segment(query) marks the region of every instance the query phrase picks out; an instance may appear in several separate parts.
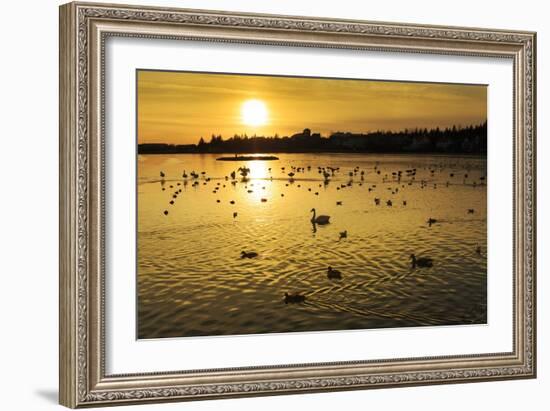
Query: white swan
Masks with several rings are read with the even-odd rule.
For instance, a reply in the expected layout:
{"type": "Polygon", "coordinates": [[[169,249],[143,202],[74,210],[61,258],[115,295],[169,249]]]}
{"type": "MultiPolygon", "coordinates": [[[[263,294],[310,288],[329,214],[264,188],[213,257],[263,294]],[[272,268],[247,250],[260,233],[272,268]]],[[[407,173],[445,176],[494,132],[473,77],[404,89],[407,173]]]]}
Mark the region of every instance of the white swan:
{"type": "Polygon", "coordinates": [[[329,224],[330,216],[324,215],[322,215],[316,216],[316,212],[315,208],[312,208],[311,211],[313,214],[311,221],[313,224],[317,224],[322,225],[329,224]]]}

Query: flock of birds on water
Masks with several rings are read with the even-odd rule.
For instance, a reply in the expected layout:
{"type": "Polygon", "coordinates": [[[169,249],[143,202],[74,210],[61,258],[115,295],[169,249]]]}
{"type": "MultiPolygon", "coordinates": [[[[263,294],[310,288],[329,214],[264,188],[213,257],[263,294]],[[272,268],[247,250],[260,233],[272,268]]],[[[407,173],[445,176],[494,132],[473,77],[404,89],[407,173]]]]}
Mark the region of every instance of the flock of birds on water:
{"type": "MultiPolygon", "coordinates": [[[[382,183],[392,182],[394,186],[386,188],[393,195],[413,184],[420,184],[421,189],[438,189],[438,183],[430,183],[426,178],[416,182],[417,168],[410,168],[403,170],[397,170],[383,176],[378,162],[374,167],[374,173],[382,178],[382,183]]],[[[209,184],[212,180],[205,171],[188,173],[184,170],[181,176],[183,181],[172,182],[169,187],[172,191],[169,203],[172,207],[182,192],[181,184],[185,186],[192,180],[192,187],[209,184]]],[[[217,194],[220,188],[225,188],[227,184],[236,185],[240,182],[244,184],[248,193],[253,193],[254,184],[249,181],[250,168],[242,166],[222,178],[224,182],[216,182],[212,193],[217,194]]],[[[357,184],[361,187],[365,182],[366,171],[357,166],[347,173],[349,180],[345,183],[340,183],[336,186],[336,190],[343,190],[357,184]],[[355,177],[359,177],[359,181],[354,181],[355,177]]],[[[443,186],[448,187],[452,180],[462,177],[462,184],[474,187],[485,185],[486,176],[481,175],[478,180],[472,179],[467,172],[460,174],[450,171],[449,178],[443,186]]],[[[323,178],[319,187],[327,186],[340,173],[340,167],[320,167],[316,169],[323,178]]],[[[285,186],[295,183],[297,174],[312,171],[312,166],[302,167],[291,166],[287,168],[283,166],[281,170],[288,180],[285,186]]],[[[433,266],[433,259],[429,257],[418,257],[414,254],[410,254],[411,269],[422,268],[429,268],[433,266]]],[[[330,224],[331,215],[317,215],[317,210],[313,207],[310,211],[312,215],[310,221],[315,233],[317,224],[321,226],[330,224]]],[[[284,292],[284,304],[295,304],[305,302],[307,297],[302,293],[292,293],[284,292]]],[[[328,265],[327,272],[327,278],[331,280],[340,280],[344,277],[340,271],[328,265]]],[[[258,252],[242,250],[240,255],[241,259],[253,259],[259,256],[258,252]]],[[[166,174],[163,170],[159,172],[162,192],[166,190],[166,174]]],[[[438,170],[442,174],[444,167],[426,167],[432,178],[438,170]]],[[[438,223],[437,219],[429,217],[426,223],[429,227],[438,223]]],[[[382,206],[382,197],[374,197],[374,206],[382,206]]],[[[338,241],[347,238],[348,232],[345,230],[340,232],[338,241]]],[[[395,201],[390,198],[385,200],[386,207],[393,207],[395,201]]],[[[369,192],[376,191],[376,184],[371,184],[367,186],[369,192]]],[[[318,197],[319,193],[310,187],[306,189],[318,197]]],[[[475,209],[468,207],[466,214],[475,214],[475,209]]],[[[480,246],[476,246],[475,252],[481,256],[482,251],[480,246]]],[[[407,207],[407,200],[401,200],[402,207],[407,207]]],[[[170,212],[166,208],[162,213],[167,217],[170,212]]],[[[336,206],[343,206],[343,201],[336,201],[336,206]]],[[[237,219],[238,213],[233,211],[232,217],[237,219]]],[[[259,200],[263,203],[269,201],[263,197],[259,200]]],[[[229,200],[230,205],[236,204],[235,200],[229,200]]],[[[272,174],[272,168],[268,168],[268,173],[272,174]]],[[[301,188],[301,184],[297,184],[297,188],[301,188]]],[[[273,180],[272,175],[268,180],[273,180]]],[[[285,197],[283,192],[280,197],[285,197]]],[[[218,198],[217,203],[222,202],[218,198]]]]}

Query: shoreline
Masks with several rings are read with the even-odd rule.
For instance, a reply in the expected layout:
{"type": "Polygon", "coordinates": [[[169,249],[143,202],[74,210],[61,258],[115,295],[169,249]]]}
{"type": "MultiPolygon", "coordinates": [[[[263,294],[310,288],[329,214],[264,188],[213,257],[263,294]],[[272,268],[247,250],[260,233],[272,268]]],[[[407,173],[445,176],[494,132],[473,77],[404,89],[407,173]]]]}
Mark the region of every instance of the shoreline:
{"type": "Polygon", "coordinates": [[[230,156],[222,157],[217,158],[216,161],[268,161],[279,160],[279,158],[275,156],[271,155],[241,155],[239,156],[235,154],[234,156],[230,156]]]}
{"type": "MultiPolygon", "coordinates": [[[[447,157],[461,157],[487,159],[487,153],[453,153],[431,152],[367,152],[337,151],[295,151],[291,152],[268,152],[256,155],[252,154],[249,156],[239,156],[242,157],[277,157],[270,160],[280,160],[276,155],[293,155],[297,154],[324,155],[342,155],[365,156],[379,155],[380,156],[394,155],[403,156],[424,156],[447,157]]],[[[137,155],[189,155],[228,156],[232,156],[233,160],[235,153],[226,153],[222,152],[218,153],[206,152],[151,152],[149,153],[137,153],[137,155]]],[[[229,160],[219,160],[222,161],[231,161],[229,160]]],[[[261,158],[257,160],[264,160],[261,158]]]]}

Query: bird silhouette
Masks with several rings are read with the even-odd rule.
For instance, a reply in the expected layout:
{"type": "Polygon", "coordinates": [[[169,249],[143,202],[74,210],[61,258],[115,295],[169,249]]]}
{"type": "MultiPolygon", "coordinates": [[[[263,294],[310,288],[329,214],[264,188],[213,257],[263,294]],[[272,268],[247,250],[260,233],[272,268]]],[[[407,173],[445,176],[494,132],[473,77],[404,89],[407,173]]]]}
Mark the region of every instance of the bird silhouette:
{"type": "Polygon", "coordinates": [[[311,222],[314,224],[324,225],[329,224],[330,216],[326,215],[321,215],[317,216],[316,213],[316,209],[312,207],[311,211],[313,214],[312,219],[311,217],[311,222]]]}
{"type": "Polygon", "coordinates": [[[415,254],[411,254],[410,259],[411,257],[411,261],[412,267],[413,269],[417,267],[426,268],[432,267],[433,265],[433,260],[430,258],[426,257],[422,257],[416,258],[415,254]]]}
{"type": "Polygon", "coordinates": [[[305,295],[296,293],[297,294],[290,294],[286,291],[284,295],[284,300],[285,304],[289,304],[302,303],[306,301],[306,297],[305,295]]]}
{"type": "Polygon", "coordinates": [[[332,268],[330,265],[327,270],[327,278],[332,279],[341,279],[342,277],[342,275],[340,271],[332,268]]]}

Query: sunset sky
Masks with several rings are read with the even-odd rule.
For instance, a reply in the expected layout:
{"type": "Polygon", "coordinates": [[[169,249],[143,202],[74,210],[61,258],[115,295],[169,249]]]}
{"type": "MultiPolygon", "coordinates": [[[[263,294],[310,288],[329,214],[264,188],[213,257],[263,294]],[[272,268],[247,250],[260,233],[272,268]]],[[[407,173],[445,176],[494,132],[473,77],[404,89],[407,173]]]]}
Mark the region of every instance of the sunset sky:
{"type": "Polygon", "coordinates": [[[226,139],[236,134],[289,136],[308,128],[325,136],[336,131],[367,132],[378,130],[398,130],[406,128],[425,128],[475,124],[485,121],[487,117],[487,87],[483,85],[457,85],[443,84],[306,78],[151,71],[140,70],[137,75],[138,99],[138,143],[160,143],[183,144],[197,143],[201,136],[208,142],[212,134],[221,135],[226,139]]]}

